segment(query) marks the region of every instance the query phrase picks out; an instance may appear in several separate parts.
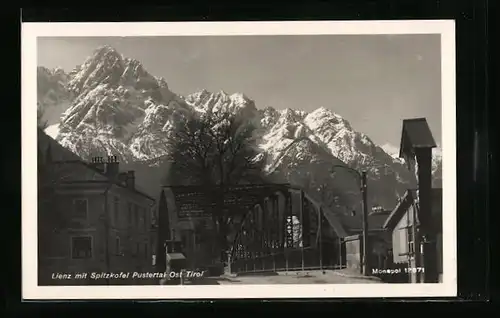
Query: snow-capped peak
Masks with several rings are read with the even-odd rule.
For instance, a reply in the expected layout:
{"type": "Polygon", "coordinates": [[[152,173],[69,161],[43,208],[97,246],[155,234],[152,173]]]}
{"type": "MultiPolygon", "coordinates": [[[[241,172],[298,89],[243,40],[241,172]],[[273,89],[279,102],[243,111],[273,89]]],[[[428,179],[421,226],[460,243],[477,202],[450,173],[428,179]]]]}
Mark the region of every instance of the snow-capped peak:
{"type": "MultiPolygon", "coordinates": [[[[440,168],[442,164],[442,150],[440,147],[436,147],[432,149],[432,169],[433,173],[436,173],[440,168]]],[[[387,143],[381,146],[381,148],[397,162],[403,164],[405,162],[404,158],[400,158],[399,155],[399,148],[391,144],[387,143]]]]}
{"type": "Polygon", "coordinates": [[[397,147],[389,143],[386,143],[381,146],[381,147],[385,152],[393,158],[395,159],[399,159],[399,147],[397,147]]]}
{"type": "Polygon", "coordinates": [[[58,66],[54,68],[54,73],[57,73],[64,72],[63,68],[60,66],[58,66]]]}
{"type": "Polygon", "coordinates": [[[203,102],[205,98],[212,94],[205,89],[202,89],[194,93],[187,95],[184,99],[189,103],[193,104],[197,103],[198,104],[203,102]]]}
{"type": "Polygon", "coordinates": [[[121,54],[114,48],[109,45],[102,45],[95,50],[93,54],[93,58],[95,59],[104,58],[110,58],[111,56],[115,58],[123,58],[122,54],[121,54]]]}
{"type": "Polygon", "coordinates": [[[272,160],[267,165],[267,173],[275,172],[283,174],[290,182],[301,184],[306,188],[310,185],[316,189],[324,182],[339,188],[351,182],[357,187],[354,176],[350,175],[345,177],[333,176],[328,172],[334,164],[346,165],[352,168],[367,170],[371,182],[369,195],[392,208],[391,201],[408,188],[411,177],[403,165],[389,156],[397,157],[397,148],[389,149],[387,144],[378,148],[368,136],[353,129],[348,121],[328,107],[320,107],[310,113],[289,108],[278,110],[271,107],[257,109],[254,101],[243,93],[220,90],[213,92],[203,89],[182,98],[169,90],[166,79],[151,75],[138,60],[125,57],[110,46],[104,46],[97,49],[83,64],[67,75],[67,80],[60,80],[62,72],[39,67],[39,103],[58,105],[65,108],[57,114],[62,119],[51,123],[51,131],[60,143],[85,159],[91,154],[102,153],[118,155],[122,162],[149,162],[165,155],[171,148],[167,141],[179,124],[191,115],[222,114],[243,118],[256,124],[255,138],[261,157],[272,160]],[[307,183],[300,181],[304,176],[311,179],[307,183]]]}
{"type": "Polygon", "coordinates": [[[88,57],[82,65],[74,69],[71,73],[72,78],[69,84],[69,89],[77,94],[81,93],[87,89],[92,89],[101,84],[116,84],[117,80],[122,76],[124,70],[123,59],[122,55],[112,48],[108,46],[103,46],[93,52],[92,56],[88,57]]]}
{"type": "Polygon", "coordinates": [[[307,122],[311,125],[316,126],[320,123],[329,124],[334,125],[340,127],[339,125],[343,126],[346,129],[350,130],[351,128],[349,123],[341,116],[337,114],[331,110],[325,107],[320,107],[307,115],[307,122]]]}
{"type": "Polygon", "coordinates": [[[432,152],[433,158],[440,159],[442,159],[442,148],[438,146],[434,148],[433,147],[432,152]]]}

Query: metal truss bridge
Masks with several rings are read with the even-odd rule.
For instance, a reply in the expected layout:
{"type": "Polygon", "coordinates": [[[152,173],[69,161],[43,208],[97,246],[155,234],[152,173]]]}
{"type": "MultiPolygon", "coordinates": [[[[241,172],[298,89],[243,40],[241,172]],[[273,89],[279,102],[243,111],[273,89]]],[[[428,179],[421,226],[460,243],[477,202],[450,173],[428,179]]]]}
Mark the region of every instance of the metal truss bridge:
{"type": "Polygon", "coordinates": [[[267,272],[280,271],[336,269],[345,267],[345,250],[342,245],[342,238],[347,235],[342,225],[331,210],[313,199],[302,190],[287,184],[251,184],[209,189],[192,186],[164,187],[172,191],[175,202],[176,216],[179,220],[185,218],[208,217],[223,205],[224,210],[231,219],[232,226],[231,241],[228,259],[228,268],[233,273],[267,272]]]}

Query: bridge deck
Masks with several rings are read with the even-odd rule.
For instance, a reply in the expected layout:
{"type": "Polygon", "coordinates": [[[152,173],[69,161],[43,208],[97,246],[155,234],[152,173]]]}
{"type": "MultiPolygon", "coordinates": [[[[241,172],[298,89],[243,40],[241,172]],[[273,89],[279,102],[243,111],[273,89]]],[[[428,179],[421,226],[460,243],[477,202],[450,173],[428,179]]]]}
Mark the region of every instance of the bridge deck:
{"type": "Polygon", "coordinates": [[[326,270],[328,271],[283,272],[278,272],[273,275],[248,275],[233,277],[222,277],[216,280],[219,285],[243,284],[365,284],[382,283],[381,280],[369,277],[363,277],[359,275],[344,275],[342,271],[326,270]]]}

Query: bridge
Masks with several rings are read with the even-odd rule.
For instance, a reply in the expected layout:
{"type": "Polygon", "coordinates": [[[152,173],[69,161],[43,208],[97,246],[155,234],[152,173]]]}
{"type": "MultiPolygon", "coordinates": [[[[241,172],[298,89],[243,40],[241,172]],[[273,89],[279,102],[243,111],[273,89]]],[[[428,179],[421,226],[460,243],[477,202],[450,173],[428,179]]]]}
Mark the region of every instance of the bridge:
{"type": "MultiPolygon", "coordinates": [[[[164,240],[171,236],[180,237],[188,255],[199,256],[200,244],[207,248],[207,242],[193,242],[197,236],[197,222],[212,220],[213,213],[221,214],[214,209],[221,209],[228,220],[229,234],[228,268],[230,272],[240,274],[247,273],[334,269],[345,268],[346,254],[341,239],[348,235],[341,223],[330,209],[312,198],[302,189],[286,184],[251,184],[209,189],[196,186],[186,186],[164,187],[160,199],[158,215],[160,224],[159,239],[164,240]],[[182,232],[191,234],[182,236],[182,232]]],[[[202,266],[204,259],[197,262],[192,266],[202,266]]]]}

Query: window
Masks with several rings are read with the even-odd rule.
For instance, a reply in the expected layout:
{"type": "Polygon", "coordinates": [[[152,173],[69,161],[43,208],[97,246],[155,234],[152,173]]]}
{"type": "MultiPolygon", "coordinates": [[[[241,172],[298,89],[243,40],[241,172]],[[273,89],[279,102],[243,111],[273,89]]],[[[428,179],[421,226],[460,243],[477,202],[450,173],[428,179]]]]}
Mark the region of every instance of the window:
{"type": "Polygon", "coordinates": [[[132,251],[133,257],[141,257],[141,244],[139,242],[136,242],[132,243],[132,247],[133,253],[132,251]]]}
{"type": "Polygon", "coordinates": [[[117,236],[115,239],[115,249],[116,255],[121,255],[121,250],[120,237],[117,236]]]}
{"type": "Polygon", "coordinates": [[[134,257],[137,253],[137,246],[136,244],[132,244],[132,254],[134,257]]]}
{"type": "Polygon", "coordinates": [[[135,226],[137,227],[139,224],[139,207],[136,205],[134,205],[134,218],[135,226]]]}
{"type": "Polygon", "coordinates": [[[148,211],[145,207],[144,212],[144,231],[148,231],[149,224],[148,219],[148,211]]]}
{"type": "Polygon", "coordinates": [[[142,230],[144,226],[145,221],[144,218],[143,209],[140,207],[138,207],[138,212],[139,218],[138,227],[142,230]]]}
{"type": "Polygon", "coordinates": [[[129,226],[131,226],[133,221],[133,204],[129,202],[128,205],[128,222],[129,226]]]}
{"type": "Polygon", "coordinates": [[[79,237],[72,237],[71,245],[72,247],[72,258],[75,259],[82,259],[91,258],[92,256],[92,237],[90,236],[81,236],[79,237]]]}
{"type": "Polygon", "coordinates": [[[196,245],[199,245],[202,240],[202,236],[203,236],[201,232],[203,230],[198,230],[194,232],[194,238],[193,238],[195,242],[196,245]]]}
{"type": "Polygon", "coordinates": [[[119,220],[120,204],[119,197],[115,196],[117,197],[114,197],[114,215],[115,225],[118,225],[119,220]]]}
{"type": "Polygon", "coordinates": [[[413,256],[415,252],[414,235],[413,227],[411,226],[410,225],[407,229],[407,234],[408,250],[408,254],[411,256],[413,256]]]}
{"type": "Polygon", "coordinates": [[[87,218],[88,208],[88,203],[87,199],[83,198],[84,199],[76,199],[73,201],[74,209],[74,216],[78,218],[82,218],[85,219],[87,218]]]}

